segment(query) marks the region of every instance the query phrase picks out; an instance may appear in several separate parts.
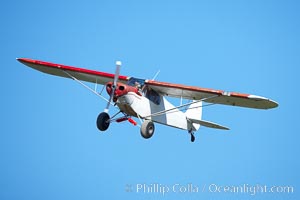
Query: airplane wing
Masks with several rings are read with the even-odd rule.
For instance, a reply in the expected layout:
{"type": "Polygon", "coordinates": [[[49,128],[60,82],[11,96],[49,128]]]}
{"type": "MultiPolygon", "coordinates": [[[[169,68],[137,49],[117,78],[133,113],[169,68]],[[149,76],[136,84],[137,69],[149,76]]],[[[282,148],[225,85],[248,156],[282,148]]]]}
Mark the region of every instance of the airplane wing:
{"type": "MultiPolygon", "coordinates": [[[[69,66],[58,64],[35,60],[24,58],[18,58],[17,60],[22,63],[36,70],[49,74],[62,77],[71,78],[71,77],[67,75],[69,74],[79,80],[95,83],[104,85],[105,84],[110,81],[113,81],[114,78],[114,74],[102,72],[80,68],[69,66]]],[[[124,83],[128,82],[126,81],[131,77],[123,76],[119,76],[119,80],[117,80],[124,83]]]]}
{"type": "MultiPolygon", "coordinates": [[[[182,85],[156,81],[146,80],[145,83],[148,87],[163,95],[175,97],[180,97],[188,99],[198,100],[202,100],[209,103],[221,104],[228,105],[246,107],[251,108],[264,109],[268,109],[277,107],[279,105],[274,101],[260,96],[230,92],[219,90],[208,89],[199,87],[188,86],[182,85]]],[[[25,58],[18,58],[17,60],[22,63],[32,68],[45,73],[53,75],[62,77],[71,78],[69,74],[79,80],[100,84],[105,84],[110,81],[113,81],[114,77],[114,74],[102,72],[58,64],[36,60],[29,59],[25,58]]],[[[119,81],[125,83],[131,78],[127,76],[119,76],[119,81]]]]}
{"type": "Polygon", "coordinates": [[[163,82],[149,80],[145,82],[148,87],[163,95],[167,96],[176,97],[195,100],[202,100],[209,103],[229,105],[236,106],[251,108],[262,109],[269,109],[274,108],[278,106],[277,102],[267,98],[255,95],[237,93],[235,92],[226,92],[228,91],[210,89],[198,87],[188,86],[182,85],[163,82]]]}

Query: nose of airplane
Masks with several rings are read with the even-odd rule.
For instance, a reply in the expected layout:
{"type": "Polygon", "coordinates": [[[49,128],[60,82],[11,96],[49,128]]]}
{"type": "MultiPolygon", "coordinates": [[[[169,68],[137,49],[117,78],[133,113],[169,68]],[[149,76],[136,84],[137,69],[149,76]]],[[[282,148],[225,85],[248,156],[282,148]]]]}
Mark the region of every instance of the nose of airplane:
{"type": "MultiPolygon", "coordinates": [[[[128,93],[127,86],[128,85],[118,82],[114,91],[113,97],[113,101],[116,102],[118,98],[119,97],[124,95],[128,93]]],[[[108,82],[106,85],[106,90],[109,95],[111,95],[111,94],[113,90],[113,84],[112,82],[108,82]]]]}

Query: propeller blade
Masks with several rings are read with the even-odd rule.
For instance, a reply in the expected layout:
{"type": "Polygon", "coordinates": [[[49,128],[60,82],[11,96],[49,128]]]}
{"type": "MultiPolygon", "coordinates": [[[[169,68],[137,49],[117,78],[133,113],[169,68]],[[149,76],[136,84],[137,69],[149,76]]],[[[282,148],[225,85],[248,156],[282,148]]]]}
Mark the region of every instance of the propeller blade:
{"type": "Polygon", "coordinates": [[[119,76],[121,64],[121,61],[116,61],[116,69],[114,79],[113,85],[116,86],[119,76]]]}
{"type": "Polygon", "coordinates": [[[104,112],[108,113],[110,104],[111,104],[111,102],[113,99],[114,93],[117,86],[117,83],[119,76],[121,64],[121,61],[116,61],[116,69],[114,77],[113,86],[112,84],[112,89],[109,100],[105,109],[104,108],[104,112]]]}

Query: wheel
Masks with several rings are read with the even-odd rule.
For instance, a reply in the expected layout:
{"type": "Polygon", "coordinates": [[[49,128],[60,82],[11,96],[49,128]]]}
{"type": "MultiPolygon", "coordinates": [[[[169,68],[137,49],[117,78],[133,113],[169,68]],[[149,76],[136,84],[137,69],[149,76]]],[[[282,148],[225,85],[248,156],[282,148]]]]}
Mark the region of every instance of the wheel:
{"type": "Polygon", "coordinates": [[[110,124],[109,119],[110,119],[109,115],[105,112],[103,112],[99,114],[97,120],[96,125],[97,123],[97,127],[100,131],[104,131],[107,130],[110,124]]]}
{"type": "Polygon", "coordinates": [[[143,138],[148,139],[152,137],[154,133],[155,127],[153,122],[149,120],[145,120],[142,125],[140,131],[143,138]]]}
{"type": "Polygon", "coordinates": [[[191,142],[194,142],[195,141],[195,137],[193,133],[191,133],[191,142]]]}

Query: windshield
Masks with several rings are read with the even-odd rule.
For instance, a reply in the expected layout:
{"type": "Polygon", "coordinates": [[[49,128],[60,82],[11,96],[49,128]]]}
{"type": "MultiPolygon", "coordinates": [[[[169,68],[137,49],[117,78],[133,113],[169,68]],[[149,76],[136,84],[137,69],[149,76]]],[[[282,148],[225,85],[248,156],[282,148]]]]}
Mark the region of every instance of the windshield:
{"type": "Polygon", "coordinates": [[[128,80],[127,85],[132,86],[138,88],[141,93],[143,92],[144,93],[145,91],[145,96],[151,101],[156,104],[159,105],[161,100],[160,95],[156,92],[154,90],[145,88],[144,91],[141,92],[142,89],[145,84],[145,79],[141,79],[132,77],[128,80]]]}
{"type": "Polygon", "coordinates": [[[143,88],[144,84],[145,84],[145,80],[143,79],[141,79],[132,77],[128,80],[127,85],[136,87],[138,86],[139,88],[143,88]]]}

